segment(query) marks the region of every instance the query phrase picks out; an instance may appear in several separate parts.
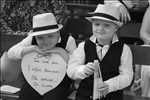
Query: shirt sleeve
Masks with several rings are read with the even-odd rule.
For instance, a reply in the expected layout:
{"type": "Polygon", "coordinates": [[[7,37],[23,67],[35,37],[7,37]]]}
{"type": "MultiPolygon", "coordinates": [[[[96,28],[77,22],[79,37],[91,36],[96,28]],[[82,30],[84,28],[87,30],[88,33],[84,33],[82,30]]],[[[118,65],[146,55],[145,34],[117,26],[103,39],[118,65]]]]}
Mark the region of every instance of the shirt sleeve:
{"type": "Polygon", "coordinates": [[[83,68],[85,67],[84,63],[85,61],[85,57],[84,46],[85,42],[82,42],[82,44],[81,42],[76,50],[75,49],[72,55],[70,55],[70,59],[68,65],[67,73],[70,78],[76,80],[84,79],[85,77],[86,76],[82,75],[82,72],[81,74],[83,68]]]}
{"type": "Polygon", "coordinates": [[[22,51],[24,47],[31,45],[32,39],[32,37],[30,36],[28,36],[20,42],[13,46],[8,50],[8,57],[12,59],[21,59],[22,57],[22,51]]]}
{"type": "Polygon", "coordinates": [[[131,84],[133,77],[133,68],[132,64],[133,66],[132,55],[130,48],[125,44],[123,48],[123,50],[121,58],[121,65],[119,67],[119,75],[113,78],[109,79],[105,81],[104,81],[107,85],[108,83],[109,88],[109,92],[111,92],[123,89],[124,88],[125,88],[131,84]]]}

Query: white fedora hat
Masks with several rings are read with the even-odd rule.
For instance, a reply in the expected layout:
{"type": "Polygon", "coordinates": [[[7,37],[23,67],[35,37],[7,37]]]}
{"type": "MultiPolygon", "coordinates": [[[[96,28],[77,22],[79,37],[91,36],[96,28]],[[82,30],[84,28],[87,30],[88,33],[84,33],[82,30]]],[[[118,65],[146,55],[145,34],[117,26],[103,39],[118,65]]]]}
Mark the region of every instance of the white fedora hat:
{"type": "Polygon", "coordinates": [[[88,16],[86,18],[90,21],[92,21],[92,19],[98,19],[112,22],[120,26],[122,26],[123,23],[119,21],[120,14],[117,7],[109,4],[98,4],[98,5],[95,11],[88,14],[88,16]]]}
{"type": "Polygon", "coordinates": [[[59,24],[58,25],[55,17],[53,13],[42,13],[44,14],[40,14],[33,16],[33,22],[32,26],[33,28],[32,32],[29,32],[29,35],[33,36],[40,35],[48,34],[56,32],[60,30],[63,26],[64,25],[59,24]]]}

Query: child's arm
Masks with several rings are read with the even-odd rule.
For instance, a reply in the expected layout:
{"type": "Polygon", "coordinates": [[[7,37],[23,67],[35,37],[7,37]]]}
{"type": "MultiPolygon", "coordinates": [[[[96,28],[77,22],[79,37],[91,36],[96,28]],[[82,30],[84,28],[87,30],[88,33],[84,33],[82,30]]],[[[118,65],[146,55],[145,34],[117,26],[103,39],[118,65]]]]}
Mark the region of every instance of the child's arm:
{"type": "Polygon", "coordinates": [[[150,13],[150,6],[145,13],[145,15],[144,15],[141,27],[140,34],[141,39],[146,43],[144,44],[146,44],[150,45],[150,27],[149,29],[150,23],[150,17],[149,19],[150,13]]]}
{"type": "Polygon", "coordinates": [[[132,64],[133,66],[132,59],[132,54],[130,48],[126,45],[124,45],[122,54],[121,59],[121,65],[119,67],[119,73],[121,73],[117,76],[113,78],[109,79],[103,82],[107,84],[108,84],[109,88],[109,92],[111,92],[115,91],[120,90],[129,86],[130,85],[133,78],[133,68],[132,64]]]}
{"type": "Polygon", "coordinates": [[[93,63],[91,62],[90,62],[86,64],[83,63],[85,63],[85,59],[84,46],[85,42],[81,42],[83,43],[80,43],[78,47],[73,53],[70,57],[70,59],[68,65],[67,73],[69,77],[75,80],[81,80],[85,78],[90,76],[92,73],[93,75],[94,69],[95,68],[93,63]]]}
{"type": "Polygon", "coordinates": [[[12,59],[21,59],[22,57],[22,52],[25,47],[30,46],[31,46],[32,37],[30,36],[27,37],[20,42],[13,46],[8,50],[8,57],[12,59]]]}

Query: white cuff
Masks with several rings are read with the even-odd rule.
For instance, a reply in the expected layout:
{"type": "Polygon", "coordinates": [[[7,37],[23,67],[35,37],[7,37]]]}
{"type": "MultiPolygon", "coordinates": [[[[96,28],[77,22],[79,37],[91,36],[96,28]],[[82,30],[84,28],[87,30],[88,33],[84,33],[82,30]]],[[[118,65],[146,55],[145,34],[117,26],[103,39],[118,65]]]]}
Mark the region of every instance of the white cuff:
{"type": "Polygon", "coordinates": [[[111,81],[107,81],[103,82],[106,83],[109,87],[109,93],[114,91],[115,90],[113,86],[114,82],[113,84],[111,81]]]}
{"type": "Polygon", "coordinates": [[[78,79],[83,79],[87,77],[85,74],[84,69],[86,66],[85,65],[81,65],[77,68],[75,76],[77,80],[78,79]]]}

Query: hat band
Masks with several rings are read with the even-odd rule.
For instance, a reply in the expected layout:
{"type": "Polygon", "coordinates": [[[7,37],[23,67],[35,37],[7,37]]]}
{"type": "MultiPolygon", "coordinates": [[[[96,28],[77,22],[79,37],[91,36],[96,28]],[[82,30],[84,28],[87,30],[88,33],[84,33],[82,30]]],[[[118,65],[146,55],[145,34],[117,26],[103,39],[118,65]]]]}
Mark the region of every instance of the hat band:
{"type": "Polygon", "coordinates": [[[97,16],[107,18],[111,20],[117,21],[119,20],[114,17],[110,15],[102,13],[91,13],[87,15],[89,16],[87,17],[97,16]]]}
{"type": "Polygon", "coordinates": [[[58,25],[51,25],[42,27],[33,28],[33,32],[42,31],[52,29],[57,29],[58,27],[58,25]]]}

